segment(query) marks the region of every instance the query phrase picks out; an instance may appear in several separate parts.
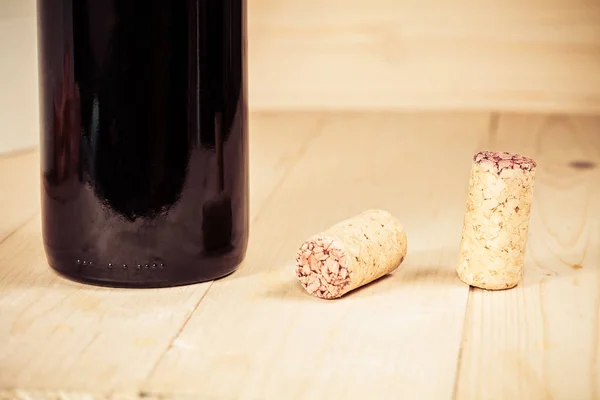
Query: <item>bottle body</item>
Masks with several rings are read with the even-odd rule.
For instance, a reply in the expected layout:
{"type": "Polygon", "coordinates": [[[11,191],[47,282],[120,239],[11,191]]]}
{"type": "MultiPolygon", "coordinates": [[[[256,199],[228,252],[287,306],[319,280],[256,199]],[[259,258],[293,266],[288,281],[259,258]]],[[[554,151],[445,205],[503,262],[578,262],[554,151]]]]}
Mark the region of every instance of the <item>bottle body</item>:
{"type": "Polygon", "coordinates": [[[141,287],[173,286],[219,278],[233,271],[245,256],[248,236],[248,132],[246,66],[246,17],[245,0],[118,0],[38,0],[42,198],[42,229],[48,262],[53,269],[75,280],[112,286],[141,287]]]}

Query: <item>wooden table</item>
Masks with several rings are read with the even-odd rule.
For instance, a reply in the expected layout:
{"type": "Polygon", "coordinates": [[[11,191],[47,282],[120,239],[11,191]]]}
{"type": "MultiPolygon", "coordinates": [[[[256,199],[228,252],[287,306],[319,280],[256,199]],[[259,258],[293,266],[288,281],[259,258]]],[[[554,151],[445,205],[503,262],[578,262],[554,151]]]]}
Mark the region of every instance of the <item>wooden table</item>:
{"type": "Polygon", "coordinates": [[[1,399],[436,399],[600,399],[600,117],[479,113],[415,114],[368,113],[362,114],[279,113],[253,115],[251,126],[251,236],[247,258],[239,271],[223,280],[179,288],[155,290],[121,290],[84,286],[56,276],[46,265],[40,233],[37,153],[23,153],[0,160],[0,379],[1,399]],[[514,290],[491,292],[472,289],[458,281],[455,272],[472,153],[482,148],[516,151],[535,157],[539,164],[524,281],[514,290]],[[387,209],[400,218],[409,234],[409,252],[402,270],[337,301],[324,301],[306,295],[292,272],[296,247],[307,235],[372,206],[387,209]]]}

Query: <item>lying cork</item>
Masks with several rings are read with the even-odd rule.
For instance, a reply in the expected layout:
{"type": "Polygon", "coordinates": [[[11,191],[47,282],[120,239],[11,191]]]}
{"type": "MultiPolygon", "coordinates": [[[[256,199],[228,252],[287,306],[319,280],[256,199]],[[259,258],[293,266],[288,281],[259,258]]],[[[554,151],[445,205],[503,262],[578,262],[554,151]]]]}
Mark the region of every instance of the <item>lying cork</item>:
{"type": "Polygon", "coordinates": [[[517,286],[523,275],[524,256],[527,241],[536,168],[536,162],[530,158],[513,153],[484,151],[475,154],[473,161],[457,269],[458,276],[464,282],[472,286],[490,290],[508,289],[517,286]]]}
{"type": "Polygon", "coordinates": [[[379,210],[368,210],[358,215],[335,224],[328,229],[312,236],[303,243],[297,253],[296,273],[304,289],[310,294],[323,299],[334,299],[360,287],[396,270],[403,261],[407,251],[407,238],[401,223],[387,211],[379,210]]]}

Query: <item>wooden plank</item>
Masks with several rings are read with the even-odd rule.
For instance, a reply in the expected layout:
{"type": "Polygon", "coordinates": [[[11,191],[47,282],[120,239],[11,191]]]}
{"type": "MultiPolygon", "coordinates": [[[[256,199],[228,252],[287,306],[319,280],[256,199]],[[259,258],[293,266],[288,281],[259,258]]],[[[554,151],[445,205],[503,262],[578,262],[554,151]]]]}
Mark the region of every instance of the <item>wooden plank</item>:
{"type": "MultiPolygon", "coordinates": [[[[80,285],[57,277],[47,266],[43,252],[38,218],[8,238],[0,247],[0,371],[0,389],[15,390],[24,395],[29,391],[46,390],[89,392],[107,395],[113,392],[136,393],[139,382],[144,379],[167,348],[178,345],[173,339],[202,299],[210,283],[177,288],[156,290],[118,290],[80,285]]],[[[252,219],[256,216],[270,193],[286,175],[295,163],[318,126],[318,119],[272,116],[258,116],[251,121],[252,219]],[[285,128],[286,136],[280,133],[285,128]]],[[[12,213],[14,208],[1,208],[2,219],[12,213]]],[[[27,174],[15,172],[15,179],[30,180],[27,174]]]]}
{"type": "Polygon", "coordinates": [[[594,113],[600,112],[600,2],[594,0],[506,1],[378,0],[367,2],[360,0],[250,0],[250,87],[254,109],[367,110],[438,110],[459,109],[594,113]]]}
{"type": "Polygon", "coordinates": [[[253,226],[248,257],[243,269],[233,277],[214,284],[190,320],[143,387],[144,392],[188,395],[192,398],[239,399],[354,399],[379,398],[444,399],[452,394],[469,287],[459,282],[454,271],[461,231],[471,157],[488,126],[487,115],[434,115],[349,114],[329,117],[322,127],[322,134],[311,143],[307,152],[258,215],[253,226]],[[402,220],[408,233],[409,253],[402,270],[337,301],[318,300],[305,294],[295,278],[293,264],[297,247],[308,235],[367,208],[386,208],[402,220]]]}
{"type": "Polygon", "coordinates": [[[8,236],[30,219],[39,211],[40,189],[39,156],[37,152],[29,151],[28,152],[0,157],[0,244],[8,236]]]}
{"type": "Polygon", "coordinates": [[[526,261],[525,280],[514,290],[499,292],[471,291],[468,314],[457,386],[457,399],[540,399],[569,400],[600,399],[600,138],[598,130],[600,118],[536,117],[511,115],[500,118],[497,131],[489,136],[486,147],[521,152],[536,158],[539,164],[526,261]]]}

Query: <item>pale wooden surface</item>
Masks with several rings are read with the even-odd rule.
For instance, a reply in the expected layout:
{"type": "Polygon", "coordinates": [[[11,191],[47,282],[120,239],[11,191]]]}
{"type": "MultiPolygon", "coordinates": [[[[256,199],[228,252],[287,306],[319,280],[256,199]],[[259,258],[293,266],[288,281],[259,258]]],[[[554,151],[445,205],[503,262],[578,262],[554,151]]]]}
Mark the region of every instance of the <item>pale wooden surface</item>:
{"type": "Polygon", "coordinates": [[[0,0],[0,154],[38,146],[39,138],[38,121],[39,117],[38,106],[38,88],[36,20],[35,9],[35,0],[0,0]]]}
{"type": "MultiPolygon", "coordinates": [[[[250,106],[257,111],[288,110],[421,110],[454,109],[591,113],[600,112],[600,2],[596,0],[503,0],[372,0],[248,0],[250,106]]],[[[0,5],[0,125],[0,153],[33,146],[38,143],[38,88],[35,0],[1,0],[0,5]]]]}
{"type": "Polygon", "coordinates": [[[0,400],[9,399],[367,399],[600,399],[599,343],[600,329],[600,117],[538,116],[505,114],[282,113],[254,115],[251,123],[252,227],[248,257],[238,272],[223,280],[175,289],[151,290],[119,290],[88,287],[58,278],[46,265],[41,243],[37,198],[36,154],[26,154],[0,160],[0,230],[6,238],[0,245],[0,400]],[[454,271],[460,237],[471,155],[481,148],[516,150],[535,157],[539,164],[524,282],[513,290],[493,293],[470,289],[458,280],[454,271]],[[307,235],[372,206],[388,209],[402,220],[408,233],[409,252],[402,270],[337,301],[324,301],[307,296],[296,281],[292,269],[296,248],[307,235]]]}
{"type": "Polygon", "coordinates": [[[494,133],[483,143],[492,147],[526,152],[535,155],[541,167],[537,179],[536,198],[532,220],[527,258],[527,270],[523,284],[515,290],[498,293],[487,293],[475,290],[470,292],[463,343],[458,392],[459,398],[487,398],[491,392],[504,399],[522,398],[533,399],[600,399],[600,169],[573,169],[572,161],[587,161],[600,165],[600,118],[585,118],[509,116],[499,120],[494,133]]]}
{"type": "Polygon", "coordinates": [[[250,90],[253,106],[258,110],[304,109],[315,110],[418,110],[456,109],[555,112],[600,112],[600,2],[596,0],[454,0],[250,0],[250,90]]]}

